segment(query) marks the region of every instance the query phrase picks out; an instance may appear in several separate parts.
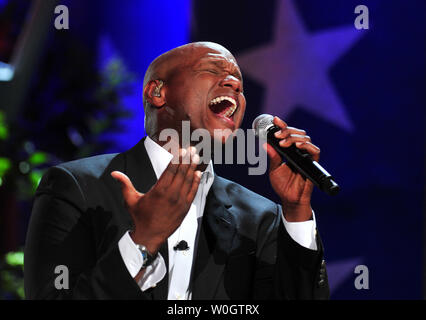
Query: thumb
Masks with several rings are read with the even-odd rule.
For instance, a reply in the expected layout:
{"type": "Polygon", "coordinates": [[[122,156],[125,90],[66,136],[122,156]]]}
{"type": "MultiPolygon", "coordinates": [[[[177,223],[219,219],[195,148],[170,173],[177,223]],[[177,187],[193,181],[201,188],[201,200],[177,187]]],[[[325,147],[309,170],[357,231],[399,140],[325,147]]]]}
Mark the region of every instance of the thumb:
{"type": "Polygon", "coordinates": [[[266,143],[265,142],[262,146],[267,153],[270,159],[270,170],[272,171],[279,167],[282,163],[283,162],[281,157],[275,150],[272,146],[266,143]]]}
{"type": "Polygon", "coordinates": [[[111,171],[111,176],[116,180],[120,182],[122,191],[123,197],[127,206],[132,207],[136,204],[139,199],[143,194],[138,192],[134,187],[131,181],[128,176],[123,173],[119,171],[113,171],[112,173],[111,171]]]}

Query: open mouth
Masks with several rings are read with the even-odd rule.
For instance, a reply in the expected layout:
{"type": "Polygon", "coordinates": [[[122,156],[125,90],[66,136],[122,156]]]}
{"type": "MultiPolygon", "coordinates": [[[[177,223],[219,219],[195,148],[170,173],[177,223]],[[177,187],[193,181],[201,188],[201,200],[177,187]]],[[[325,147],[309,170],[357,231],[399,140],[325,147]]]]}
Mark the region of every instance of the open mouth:
{"type": "Polygon", "coordinates": [[[219,97],[212,99],[209,104],[209,107],[213,113],[226,118],[231,119],[237,108],[237,104],[235,100],[231,97],[225,96],[219,96],[219,97]]]}

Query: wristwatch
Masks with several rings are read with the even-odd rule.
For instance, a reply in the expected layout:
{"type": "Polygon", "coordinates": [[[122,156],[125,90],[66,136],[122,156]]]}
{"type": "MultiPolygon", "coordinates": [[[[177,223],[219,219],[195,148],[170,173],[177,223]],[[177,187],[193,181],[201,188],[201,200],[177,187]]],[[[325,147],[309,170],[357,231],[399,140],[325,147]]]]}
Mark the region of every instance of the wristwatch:
{"type": "Polygon", "coordinates": [[[142,268],[144,268],[152,264],[152,262],[156,259],[157,255],[158,254],[153,255],[150,253],[144,245],[136,244],[137,247],[141,253],[143,261],[142,268]]]}

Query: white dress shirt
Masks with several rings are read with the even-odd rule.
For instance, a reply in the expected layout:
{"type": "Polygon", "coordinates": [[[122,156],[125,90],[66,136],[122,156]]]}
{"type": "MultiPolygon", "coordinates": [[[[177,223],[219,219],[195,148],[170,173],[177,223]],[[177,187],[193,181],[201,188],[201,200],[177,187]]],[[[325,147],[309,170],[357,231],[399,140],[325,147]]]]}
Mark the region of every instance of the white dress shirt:
{"type": "MultiPolygon", "coordinates": [[[[198,238],[199,232],[207,195],[214,179],[214,175],[212,162],[211,160],[203,174],[196,195],[187,214],[181,224],[176,230],[168,239],[169,269],[168,300],[190,300],[192,296],[191,285],[191,271],[198,238]],[[188,243],[189,249],[184,251],[176,251],[172,248],[183,239],[188,243]]],[[[287,231],[292,238],[301,245],[312,250],[317,250],[315,238],[316,228],[315,215],[313,220],[301,222],[287,222],[282,214],[282,220],[287,231]]],[[[120,252],[124,262],[130,274],[133,278],[138,274],[142,266],[142,257],[140,252],[127,231],[118,242],[120,252]]],[[[144,142],[146,150],[158,180],[167,167],[173,156],[167,151],[147,136],[144,142]]],[[[163,279],[166,274],[166,264],[160,253],[151,265],[147,267],[138,284],[142,291],[154,286],[163,279]]]]}

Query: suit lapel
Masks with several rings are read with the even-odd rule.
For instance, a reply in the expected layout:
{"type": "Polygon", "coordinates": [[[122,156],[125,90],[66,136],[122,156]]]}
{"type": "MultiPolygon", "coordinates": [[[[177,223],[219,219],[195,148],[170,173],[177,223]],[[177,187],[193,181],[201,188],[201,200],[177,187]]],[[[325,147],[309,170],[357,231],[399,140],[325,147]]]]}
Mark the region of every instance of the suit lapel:
{"type": "Polygon", "coordinates": [[[231,206],[228,196],[225,191],[225,180],[217,176],[213,184],[207,197],[198,243],[193,275],[193,299],[212,299],[214,298],[223,275],[224,269],[232,244],[236,229],[234,219],[232,215],[228,210],[231,206]]]}
{"type": "MultiPolygon", "coordinates": [[[[144,145],[145,137],[139,143],[125,153],[124,152],[126,165],[124,173],[130,178],[135,188],[140,192],[144,193],[148,192],[157,180],[154,170],[144,145]]],[[[168,293],[168,242],[166,241],[160,248],[159,252],[163,257],[165,261],[167,271],[166,275],[158,285],[153,290],[149,289],[153,299],[166,300],[168,293]]]]}
{"type": "MultiPolygon", "coordinates": [[[[229,198],[226,192],[226,180],[216,175],[206,200],[206,204],[202,221],[196,253],[196,258],[194,262],[194,269],[192,277],[193,285],[192,295],[193,299],[210,299],[214,298],[223,275],[225,265],[232,246],[232,242],[235,235],[236,229],[234,218],[229,210],[232,206],[229,198]]],[[[124,153],[126,166],[124,171],[132,180],[132,182],[137,190],[144,193],[148,192],[152,186],[156,183],[157,179],[144,145],[144,138],[136,146],[124,153]]],[[[152,292],[153,299],[167,299],[168,289],[168,247],[167,240],[160,250],[160,252],[165,260],[167,268],[167,273],[165,277],[161,282],[152,292]]]]}
{"type": "Polygon", "coordinates": [[[145,193],[156,183],[157,179],[153,168],[146,150],[144,145],[145,137],[141,141],[128,151],[124,153],[125,157],[125,164],[126,162],[125,172],[130,178],[135,188],[140,192],[145,193]]]}

